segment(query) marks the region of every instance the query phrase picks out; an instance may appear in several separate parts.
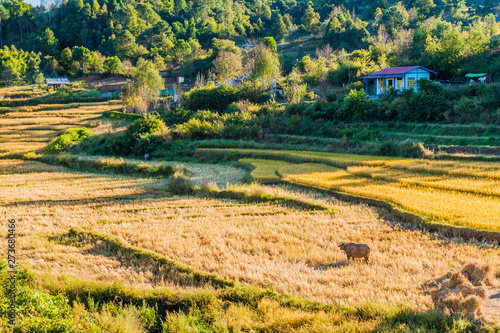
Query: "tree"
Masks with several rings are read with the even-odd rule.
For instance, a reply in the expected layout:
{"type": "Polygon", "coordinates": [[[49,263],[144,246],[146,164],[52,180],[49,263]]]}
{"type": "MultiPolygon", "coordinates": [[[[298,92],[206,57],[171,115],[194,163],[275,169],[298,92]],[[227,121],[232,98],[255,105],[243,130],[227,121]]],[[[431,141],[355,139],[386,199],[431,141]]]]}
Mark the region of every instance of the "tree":
{"type": "Polygon", "coordinates": [[[7,19],[10,17],[10,13],[9,12],[4,6],[0,4],[0,48],[3,48],[3,40],[2,23],[2,19],[6,20],[7,19]]]}
{"type": "Polygon", "coordinates": [[[309,0],[308,5],[308,6],[304,15],[302,19],[303,24],[307,32],[313,33],[317,33],[319,31],[320,25],[320,15],[314,11],[313,7],[313,3],[309,0]]]}
{"type": "Polygon", "coordinates": [[[73,59],[72,54],[72,52],[70,48],[66,48],[62,50],[61,55],[60,62],[59,62],[61,65],[63,70],[67,73],[69,73],[73,59]]]}
{"type": "Polygon", "coordinates": [[[239,48],[235,45],[235,42],[230,40],[213,38],[212,43],[212,47],[213,51],[212,55],[215,59],[217,57],[219,53],[223,51],[227,51],[235,53],[239,52],[239,48]]]}
{"type": "Polygon", "coordinates": [[[37,75],[39,74],[39,66],[41,61],[40,57],[40,53],[36,54],[34,52],[30,52],[27,56],[26,65],[25,77],[27,82],[32,83],[36,80],[37,75]]]}
{"type": "Polygon", "coordinates": [[[52,15],[52,9],[54,6],[58,6],[61,4],[61,0],[41,0],[40,3],[40,5],[46,9],[48,14],[48,20],[49,24],[51,23],[52,15]]]}
{"type": "Polygon", "coordinates": [[[12,14],[11,16],[15,18],[16,18],[17,22],[18,22],[20,34],[21,44],[23,43],[22,32],[23,28],[22,30],[23,17],[32,7],[31,5],[25,4],[23,0],[12,0],[10,3],[10,10],[12,14]]]}
{"type": "Polygon", "coordinates": [[[305,95],[307,90],[307,84],[300,84],[300,74],[297,69],[294,69],[287,80],[287,81],[283,88],[284,89],[284,93],[290,103],[297,103],[301,102],[305,95]]]}
{"type": "Polygon", "coordinates": [[[195,39],[197,34],[197,31],[194,18],[191,18],[186,28],[186,38],[189,39],[195,39]]]}
{"type": "Polygon", "coordinates": [[[116,56],[108,58],[104,61],[104,70],[109,73],[114,75],[119,74],[123,72],[121,60],[116,56]]]}
{"type": "Polygon", "coordinates": [[[78,62],[80,63],[84,73],[86,76],[87,72],[88,68],[89,68],[92,61],[92,54],[90,50],[84,47],[74,47],[72,51],[72,56],[73,60],[78,62]]]}
{"type": "Polygon", "coordinates": [[[8,86],[9,86],[14,82],[18,81],[20,76],[19,72],[12,68],[8,68],[2,71],[1,70],[0,79],[2,83],[8,86]]]}
{"type": "Polygon", "coordinates": [[[41,73],[39,73],[36,78],[35,82],[37,85],[39,89],[41,89],[45,83],[46,81],[44,75],[41,73]]]}
{"type": "Polygon", "coordinates": [[[124,94],[124,105],[127,110],[143,113],[147,112],[151,107],[155,107],[161,90],[165,88],[165,82],[152,62],[140,58],[137,64],[136,68],[132,69],[132,76],[134,81],[128,83],[124,94]]]}
{"type": "Polygon", "coordinates": [[[44,54],[53,56],[56,54],[58,41],[55,37],[55,36],[51,29],[47,28],[40,34],[40,35],[35,38],[36,42],[38,46],[38,50],[44,54]]]}
{"type": "Polygon", "coordinates": [[[26,71],[26,59],[28,53],[22,50],[18,50],[14,45],[9,48],[8,46],[4,46],[4,48],[0,50],[0,71],[4,71],[12,69],[11,74],[17,73],[17,77],[18,76],[26,71]]]}
{"type": "Polygon", "coordinates": [[[184,62],[187,56],[188,57],[191,53],[191,47],[189,43],[182,39],[178,39],[175,45],[173,50],[176,63],[182,67],[184,66],[184,62]]]}
{"type": "Polygon", "coordinates": [[[277,52],[277,45],[275,39],[272,37],[265,37],[263,43],[264,45],[272,51],[275,52],[277,52]]]}
{"type": "Polygon", "coordinates": [[[280,65],[277,54],[261,44],[255,46],[248,54],[245,69],[250,79],[253,83],[254,89],[254,94],[256,95],[258,90],[257,81],[259,81],[263,89],[268,88],[273,83],[274,83],[280,74],[280,65]]]}
{"type": "Polygon", "coordinates": [[[122,59],[131,59],[135,55],[138,48],[135,37],[133,36],[131,32],[127,30],[123,30],[118,36],[115,41],[115,49],[118,56],[122,59]]]}
{"type": "Polygon", "coordinates": [[[283,18],[281,14],[278,14],[278,17],[276,23],[275,21],[274,29],[275,33],[278,38],[280,38],[286,33],[287,29],[285,24],[283,20],[283,18]]]}
{"type": "Polygon", "coordinates": [[[214,69],[217,79],[218,83],[223,83],[231,79],[239,77],[241,75],[242,67],[242,62],[240,52],[236,53],[228,51],[221,51],[218,56],[213,62],[214,69]]]}

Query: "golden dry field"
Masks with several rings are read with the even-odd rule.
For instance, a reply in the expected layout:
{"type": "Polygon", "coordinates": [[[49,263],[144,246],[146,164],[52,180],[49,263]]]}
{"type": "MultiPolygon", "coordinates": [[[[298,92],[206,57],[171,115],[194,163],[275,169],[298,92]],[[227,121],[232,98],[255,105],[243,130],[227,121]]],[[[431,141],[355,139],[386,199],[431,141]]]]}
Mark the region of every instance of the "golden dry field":
{"type": "Polygon", "coordinates": [[[96,119],[102,115],[102,112],[116,109],[117,107],[109,104],[108,102],[102,102],[100,103],[56,105],[44,105],[29,107],[24,107],[2,108],[7,110],[0,111],[0,155],[19,153],[24,153],[41,149],[45,147],[62,132],[68,128],[77,127],[96,127],[98,133],[104,131],[112,126],[110,123],[102,122],[96,119]]]}
{"type": "MultiPolygon", "coordinates": [[[[90,285],[122,295],[112,304],[119,304],[123,312],[109,311],[104,307],[91,316],[110,332],[147,332],[134,309],[122,304],[124,290],[133,290],[134,295],[151,292],[163,295],[169,304],[184,299],[212,299],[204,308],[184,304],[167,313],[162,312],[163,332],[207,332],[216,327],[226,327],[220,331],[312,332],[412,332],[414,325],[424,325],[422,332],[439,331],[420,323],[418,317],[431,309],[431,298],[423,285],[430,279],[474,261],[500,263],[500,246],[492,243],[461,240],[424,232],[415,227],[389,217],[386,211],[340,201],[313,191],[300,191],[288,186],[240,185],[246,171],[223,165],[184,164],[190,171],[187,176],[196,184],[205,188],[203,181],[209,180],[226,191],[201,190],[190,196],[175,196],[166,191],[168,179],[79,172],[38,162],[0,158],[0,215],[18,217],[18,256],[23,266],[33,273],[41,288],[85,295],[90,285]],[[368,243],[372,251],[368,265],[361,262],[347,263],[346,255],[337,248],[340,242],[368,243]],[[234,302],[234,294],[243,293],[240,289],[221,289],[213,281],[269,290],[280,295],[244,301],[246,293],[234,302]],[[172,260],[182,266],[179,273],[150,259],[151,255],[172,260]],[[400,311],[413,311],[416,315],[395,323],[388,320],[400,311]],[[282,295],[310,303],[303,307],[282,301],[282,295]],[[196,320],[210,320],[211,326],[206,331],[198,328],[196,320]],[[211,283],[197,280],[196,275],[210,274],[211,283]],[[87,238],[74,238],[75,229],[88,234],[87,238]],[[122,329],[112,328],[123,321],[122,329]],[[310,205],[295,205],[290,202],[306,203],[310,205]],[[121,245],[113,247],[113,239],[121,245]]],[[[251,174],[260,179],[286,177],[302,182],[375,196],[376,191],[390,191],[393,196],[411,195],[402,205],[422,199],[409,190],[416,188],[426,193],[436,192],[435,206],[452,183],[454,192],[464,196],[494,198],[497,188],[494,169],[478,164],[463,166],[457,177],[448,170],[459,166],[435,165],[443,171],[436,179],[415,169],[424,166],[404,160],[358,157],[349,162],[349,155],[333,156],[314,153],[314,157],[346,164],[346,170],[319,162],[298,164],[255,159],[243,160],[257,167],[251,174]],[[480,186],[473,191],[466,191],[472,178],[461,173],[475,171],[480,186]],[[401,192],[393,191],[399,185],[401,192]]],[[[62,110],[42,110],[45,106],[7,112],[0,119],[0,146],[4,154],[34,151],[41,148],[64,129],[98,122],[96,131],[105,131],[116,124],[97,121],[99,114],[113,107],[105,103],[70,107],[68,115],[56,116],[62,110]],[[36,129],[26,134],[33,125],[36,129]]],[[[93,303],[86,306],[74,304],[75,318],[87,318],[93,303]]],[[[494,309],[485,312],[490,320],[500,320],[499,312],[494,309]]],[[[500,278],[500,269],[496,267],[495,274],[500,278]]],[[[0,235],[5,238],[7,231],[1,230],[0,235]]]]}
{"type": "MultiPolygon", "coordinates": [[[[357,157],[357,166],[346,165],[342,168],[320,163],[307,163],[297,164],[280,161],[257,159],[240,159],[241,162],[251,164],[256,168],[251,172],[260,180],[276,180],[276,175],[299,183],[317,186],[343,192],[387,201],[398,205],[406,209],[429,217],[439,222],[452,225],[495,231],[500,231],[500,181],[498,177],[500,170],[500,164],[491,162],[424,161],[406,159],[385,161],[363,160],[357,157]]],[[[336,153],[321,157],[325,163],[344,159],[346,155],[341,155],[337,160],[336,153]]],[[[311,159],[316,160],[318,155],[314,154],[311,159]]],[[[289,156],[295,156],[294,152],[289,156]]]]}
{"type": "MultiPolygon", "coordinates": [[[[64,172],[58,167],[52,168],[33,162],[16,162],[22,174],[12,170],[11,161],[4,159],[0,165],[1,171],[9,170],[9,174],[1,175],[0,211],[3,216],[18,216],[21,220],[19,232],[23,235],[21,253],[29,268],[38,274],[112,283],[118,279],[128,285],[141,288],[155,288],[161,279],[146,267],[121,262],[120,257],[107,253],[94,244],[75,246],[58,242],[55,237],[65,235],[73,226],[119,237],[126,244],[151,250],[204,271],[212,272],[224,278],[241,281],[264,287],[271,286],[281,292],[325,303],[355,306],[371,303],[425,310],[430,306],[430,298],[424,294],[421,288],[425,281],[472,260],[500,262],[499,246],[477,243],[465,244],[459,240],[441,239],[418,231],[402,228],[397,222],[386,219],[380,212],[364,206],[347,204],[317,194],[296,192],[286,188],[253,186],[235,189],[252,193],[268,193],[277,196],[302,198],[319,202],[335,210],[335,214],[305,211],[277,204],[247,204],[236,201],[195,197],[170,197],[162,191],[164,180],[129,178],[64,172]],[[345,256],[336,246],[341,242],[361,242],[370,244],[373,252],[370,265],[347,263],[345,256]]],[[[162,281],[162,285],[169,285],[169,281],[162,281]]]]}

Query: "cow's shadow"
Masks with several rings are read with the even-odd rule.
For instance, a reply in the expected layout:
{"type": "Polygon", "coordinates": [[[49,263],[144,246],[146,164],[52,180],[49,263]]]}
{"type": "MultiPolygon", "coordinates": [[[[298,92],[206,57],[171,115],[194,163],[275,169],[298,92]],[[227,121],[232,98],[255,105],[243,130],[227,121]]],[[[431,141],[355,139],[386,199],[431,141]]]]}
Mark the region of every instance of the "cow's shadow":
{"type": "Polygon", "coordinates": [[[319,264],[313,265],[314,270],[325,270],[337,268],[341,268],[353,263],[348,263],[347,260],[341,260],[329,264],[323,265],[325,264],[319,264]]]}

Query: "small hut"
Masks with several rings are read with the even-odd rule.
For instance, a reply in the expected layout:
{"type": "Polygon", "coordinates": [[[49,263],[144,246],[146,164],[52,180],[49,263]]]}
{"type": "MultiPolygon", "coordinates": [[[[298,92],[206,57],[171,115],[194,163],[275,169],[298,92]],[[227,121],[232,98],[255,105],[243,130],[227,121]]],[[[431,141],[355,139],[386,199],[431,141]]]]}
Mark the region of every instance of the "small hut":
{"type": "Polygon", "coordinates": [[[468,83],[471,84],[476,83],[474,82],[486,83],[488,74],[486,73],[477,73],[479,74],[473,73],[469,73],[465,75],[466,79],[470,82],[468,83]]]}
{"type": "Polygon", "coordinates": [[[48,78],[46,79],[46,83],[48,87],[54,87],[59,88],[57,87],[72,85],[68,80],[68,78],[66,77],[61,77],[57,78],[48,78]]]}

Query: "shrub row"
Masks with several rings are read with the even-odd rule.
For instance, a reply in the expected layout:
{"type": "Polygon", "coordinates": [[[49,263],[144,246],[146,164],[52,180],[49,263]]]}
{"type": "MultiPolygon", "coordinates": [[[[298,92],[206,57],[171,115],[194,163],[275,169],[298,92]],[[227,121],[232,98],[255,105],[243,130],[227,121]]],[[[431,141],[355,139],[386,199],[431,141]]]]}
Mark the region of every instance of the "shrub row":
{"type": "Polygon", "coordinates": [[[37,161],[50,164],[60,165],[74,169],[93,172],[109,172],[123,174],[136,174],[150,176],[170,176],[177,172],[181,174],[185,172],[185,169],[174,167],[165,163],[160,164],[155,166],[142,162],[138,164],[127,162],[120,158],[102,158],[97,160],[81,158],[68,154],[61,154],[59,155],[46,155],[34,157],[37,161]]]}

